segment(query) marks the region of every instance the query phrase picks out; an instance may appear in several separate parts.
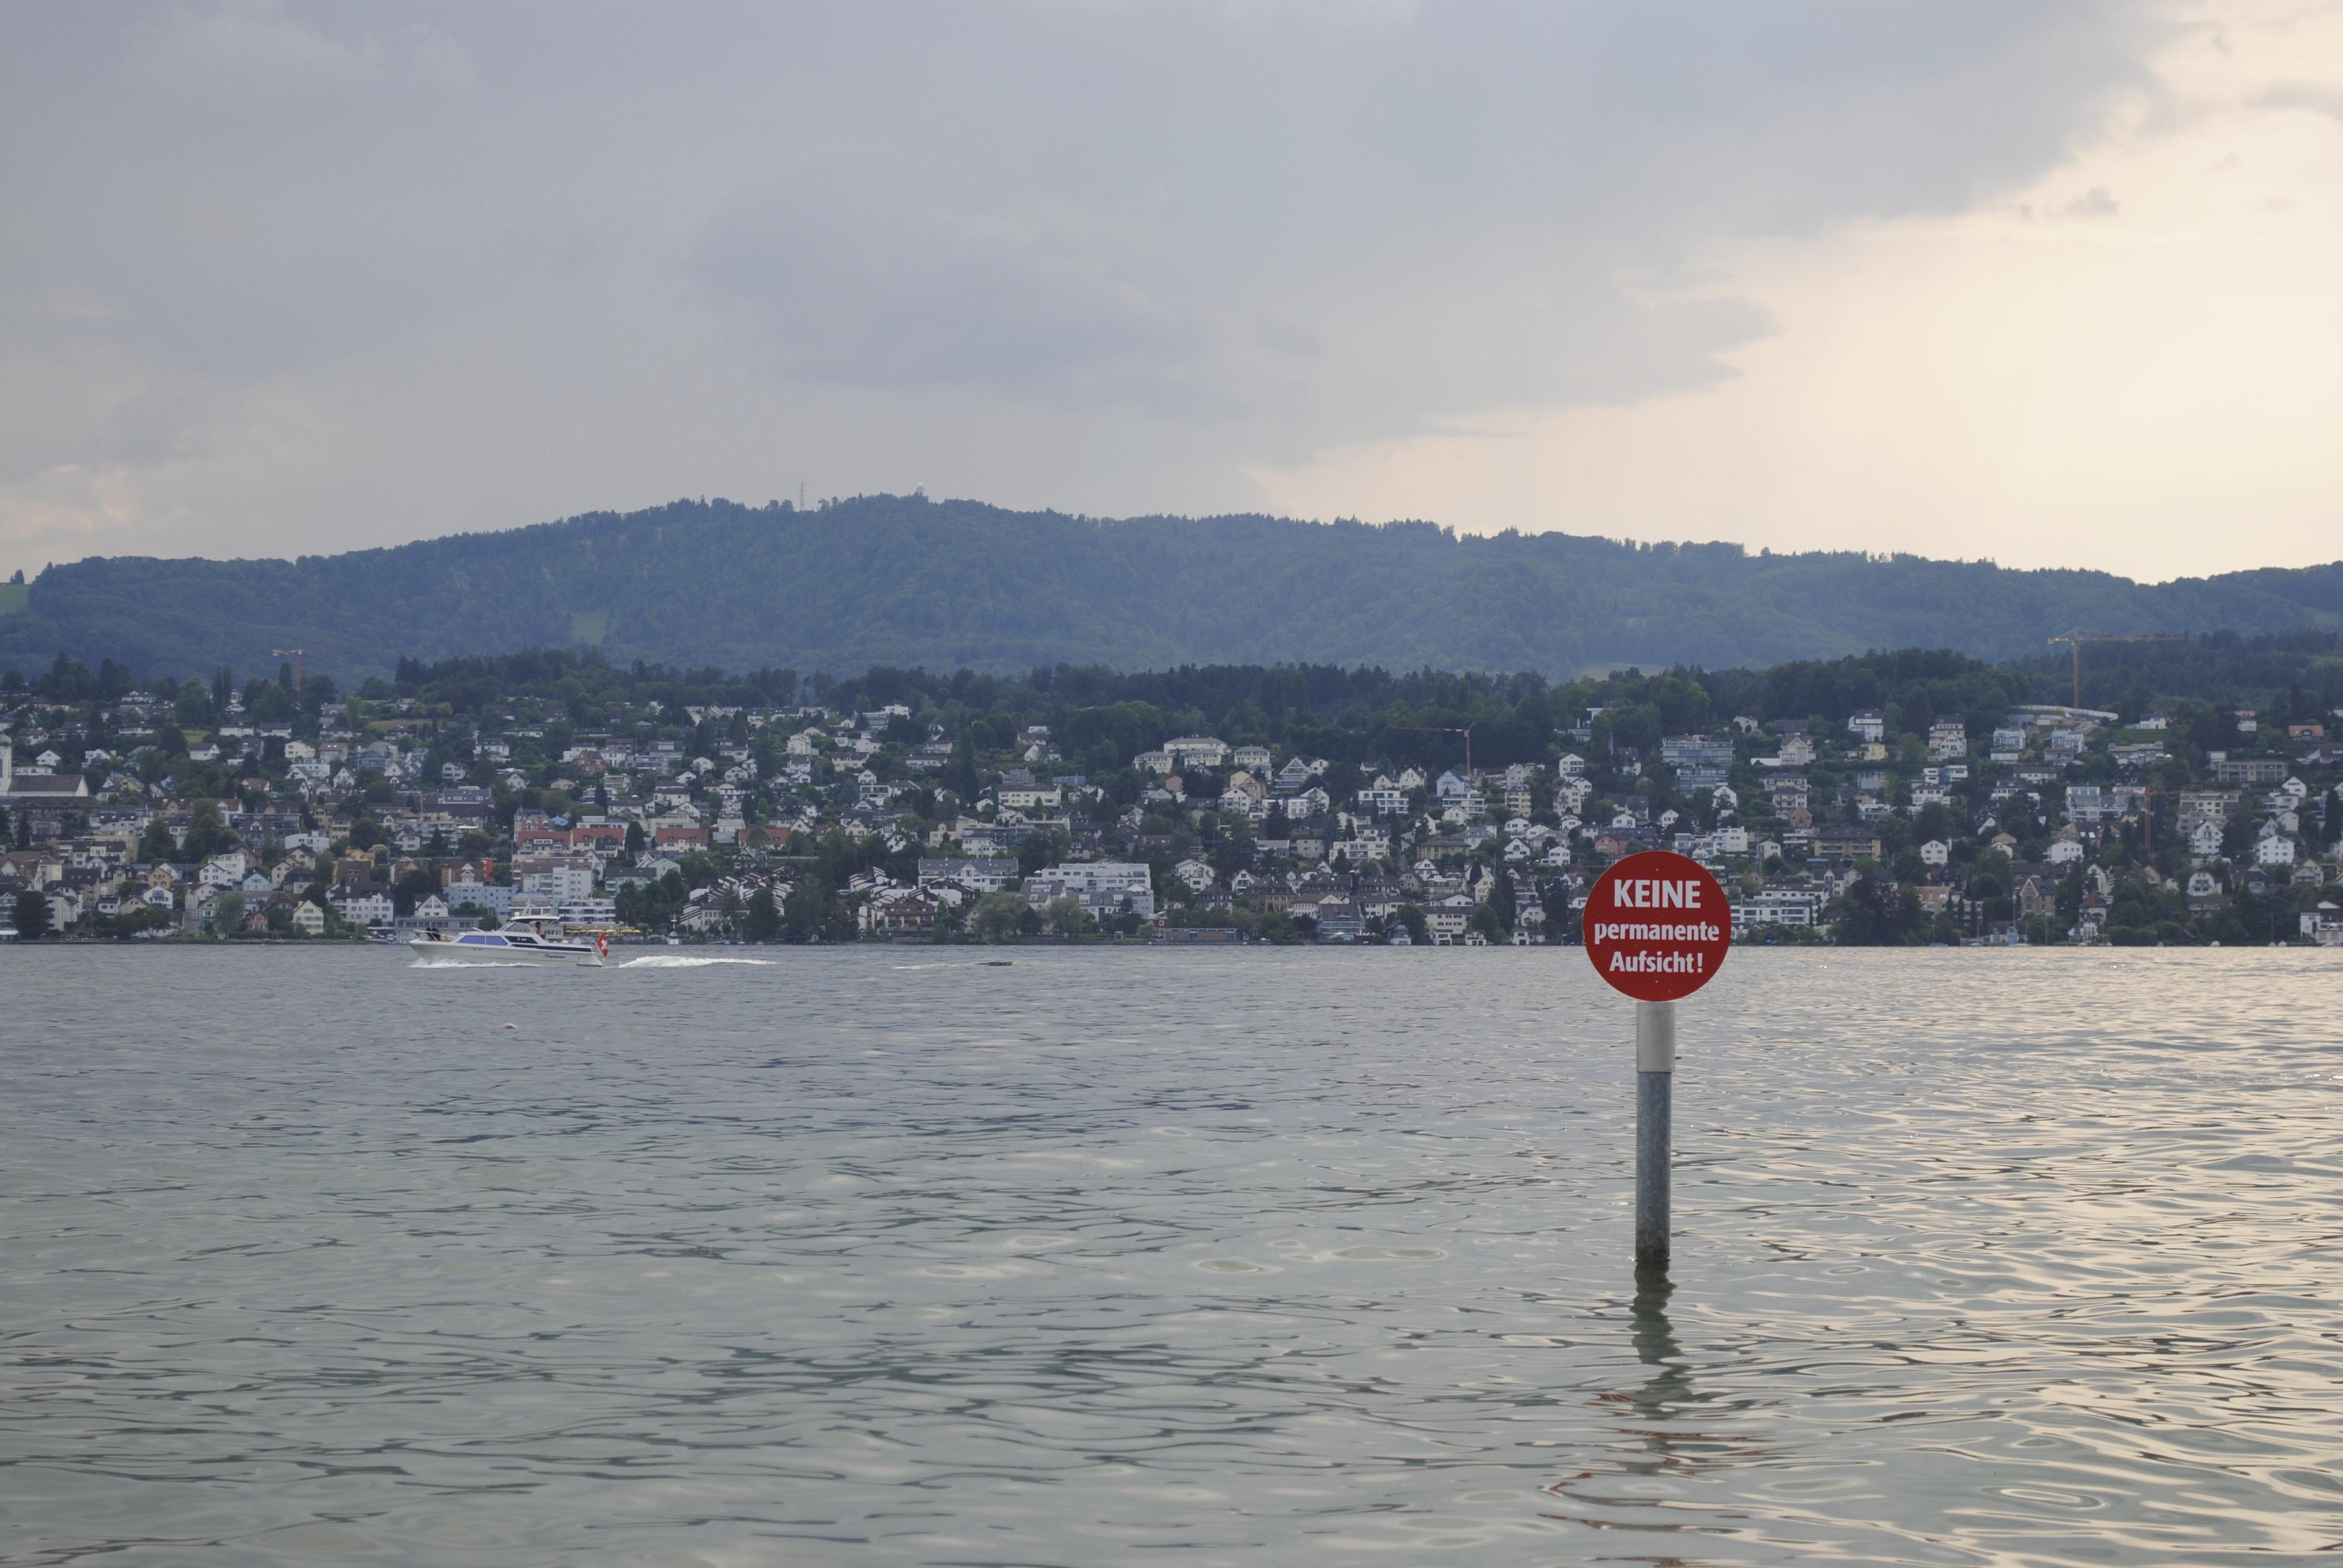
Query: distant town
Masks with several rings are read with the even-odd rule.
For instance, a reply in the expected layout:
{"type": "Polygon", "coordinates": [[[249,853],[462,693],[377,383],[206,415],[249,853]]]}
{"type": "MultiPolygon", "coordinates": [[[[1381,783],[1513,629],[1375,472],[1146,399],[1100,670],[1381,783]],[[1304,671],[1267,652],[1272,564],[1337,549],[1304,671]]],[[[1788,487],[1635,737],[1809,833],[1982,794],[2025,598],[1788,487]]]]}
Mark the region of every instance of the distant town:
{"type": "Polygon", "coordinates": [[[289,663],[273,678],[136,681],[110,661],[0,678],[0,936],[8,940],[387,940],[523,921],[625,941],[1145,941],[1531,947],[1575,943],[1586,889],[1605,864],[1644,849],[1672,849],[1710,866],[1730,891],[1737,940],[1862,944],[2343,944],[2337,713],[2297,690],[2283,710],[2135,699],[2117,709],[1996,699],[2018,685],[1967,660],[1912,675],[1849,660],[1832,690],[1896,689],[1904,699],[1790,718],[1735,709],[1719,698],[1788,689],[1761,675],[1704,685],[1686,672],[1560,686],[1426,678],[1276,707],[1286,672],[1248,670],[1209,729],[1196,704],[1034,681],[878,672],[857,683],[617,669],[555,652],[400,668],[347,692],[289,663]]]}

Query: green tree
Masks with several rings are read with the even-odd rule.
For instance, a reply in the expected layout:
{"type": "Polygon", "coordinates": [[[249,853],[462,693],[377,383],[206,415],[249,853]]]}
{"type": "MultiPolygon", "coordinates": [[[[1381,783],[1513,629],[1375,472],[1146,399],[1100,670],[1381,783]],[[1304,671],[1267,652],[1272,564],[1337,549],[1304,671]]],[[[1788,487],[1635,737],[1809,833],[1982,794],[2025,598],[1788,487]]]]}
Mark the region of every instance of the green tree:
{"type": "Polygon", "coordinates": [[[294,704],[289,690],[289,667],[287,668],[287,686],[266,681],[256,680],[247,684],[245,699],[249,719],[261,723],[283,723],[294,718],[294,704]]]}
{"type": "Polygon", "coordinates": [[[1065,835],[1052,831],[1035,831],[1019,847],[1018,855],[1021,875],[1031,876],[1048,867],[1061,862],[1069,850],[1065,835]]]}
{"type": "Polygon", "coordinates": [[[13,922],[20,939],[29,940],[38,939],[49,933],[49,909],[47,898],[38,890],[27,890],[16,895],[13,906],[13,922]]]}
{"type": "Polygon", "coordinates": [[[748,940],[758,942],[769,942],[777,940],[782,930],[781,911],[769,886],[759,886],[750,896],[747,903],[743,931],[748,940]]]}
{"type": "Polygon", "coordinates": [[[146,930],[166,929],[174,924],[174,918],[170,913],[139,900],[126,902],[114,917],[99,917],[98,929],[100,934],[119,939],[127,939],[146,930]]]}
{"type": "Polygon", "coordinates": [[[423,899],[431,896],[439,890],[438,878],[430,871],[418,868],[407,873],[395,883],[392,890],[395,912],[401,918],[412,916],[417,904],[423,899]]]}
{"type": "Polygon", "coordinates": [[[1509,940],[1518,915],[1517,900],[1510,875],[1503,870],[1492,868],[1488,874],[1494,878],[1485,907],[1493,914],[1496,927],[1495,940],[1509,940]]]}
{"type": "Polygon", "coordinates": [[[1061,936],[1075,937],[1090,934],[1096,929],[1096,922],[1077,899],[1062,896],[1048,902],[1039,913],[1042,923],[1061,936]]]}
{"type": "Polygon", "coordinates": [[[1003,942],[1018,933],[1025,919],[1033,912],[1022,895],[1005,891],[984,894],[976,901],[968,923],[970,930],[980,940],[992,943],[1003,942]]]}
{"type": "Polygon", "coordinates": [[[831,942],[851,942],[859,938],[855,911],[844,900],[833,897],[826,906],[821,933],[824,940],[831,942]]]}
{"type": "Polygon", "coordinates": [[[784,930],[787,940],[792,942],[808,942],[821,935],[827,923],[831,896],[830,885],[818,872],[809,872],[799,878],[790,890],[782,908],[784,930]]]}
{"type": "Polygon", "coordinates": [[[179,852],[177,841],[162,818],[158,816],[150,819],[141,836],[138,853],[139,859],[149,864],[164,864],[175,861],[179,852]]]}
{"type": "Polygon", "coordinates": [[[182,849],[187,859],[200,861],[236,847],[240,840],[227,827],[217,803],[210,799],[196,801],[192,810],[182,849]]]}
{"type": "Polygon", "coordinates": [[[209,691],[202,682],[190,678],[176,692],[175,701],[175,716],[180,725],[192,728],[206,728],[213,720],[213,712],[209,691]]]}
{"type": "Polygon", "coordinates": [[[1211,850],[1210,862],[1216,873],[1225,879],[1252,865],[1256,852],[1250,819],[1232,814],[1222,819],[1222,835],[1211,850]]]}
{"type": "Polygon", "coordinates": [[[1906,890],[1900,894],[1887,883],[1867,873],[1859,876],[1843,897],[1839,916],[1834,926],[1834,937],[1842,946],[1900,946],[1916,921],[1916,896],[1906,890]]]}

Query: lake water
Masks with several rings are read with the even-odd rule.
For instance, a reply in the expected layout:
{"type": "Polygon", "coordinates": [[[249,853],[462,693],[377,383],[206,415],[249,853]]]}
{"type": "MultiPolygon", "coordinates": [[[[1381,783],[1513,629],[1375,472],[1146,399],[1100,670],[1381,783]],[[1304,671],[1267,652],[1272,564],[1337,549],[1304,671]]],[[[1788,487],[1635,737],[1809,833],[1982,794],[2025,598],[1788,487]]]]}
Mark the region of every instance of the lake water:
{"type": "Polygon", "coordinates": [[[1682,1011],[1674,1277],[1638,1292],[1632,1271],[1633,1016],[1572,951],[892,950],[659,950],[612,971],[421,970],[387,950],[0,950],[0,1559],[16,1563],[1099,1564],[2304,1563],[2343,1543],[2343,955],[2300,951],[1746,951],[1682,1011]]]}

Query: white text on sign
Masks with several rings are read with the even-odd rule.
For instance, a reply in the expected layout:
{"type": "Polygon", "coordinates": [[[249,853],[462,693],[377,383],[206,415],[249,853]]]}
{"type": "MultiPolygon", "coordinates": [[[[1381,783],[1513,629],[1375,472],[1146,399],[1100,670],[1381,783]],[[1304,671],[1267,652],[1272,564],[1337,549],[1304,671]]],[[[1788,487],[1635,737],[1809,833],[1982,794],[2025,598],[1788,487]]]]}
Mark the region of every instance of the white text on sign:
{"type": "Polygon", "coordinates": [[[1600,942],[1615,941],[1711,942],[1722,940],[1723,932],[1713,923],[1665,924],[1637,922],[1598,922],[1594,927],[1594,940],[1600,942]]]}
{"type": "Polygon", "coordinates": [[[1673,908],[1697,909],[1702,907],[1702,887],[1697,881],[1654,879],[1621,879],[1614,883],[1614,903],[1623,908],[1673,908]]]}
{"type": "Polygon", "coordinates": [[[1652,953],[1633,953],[1613,951],[1606,968],[1608,972],[1641,974],[1706,974],[1706,955],[1701,952],[1652,953]]]}

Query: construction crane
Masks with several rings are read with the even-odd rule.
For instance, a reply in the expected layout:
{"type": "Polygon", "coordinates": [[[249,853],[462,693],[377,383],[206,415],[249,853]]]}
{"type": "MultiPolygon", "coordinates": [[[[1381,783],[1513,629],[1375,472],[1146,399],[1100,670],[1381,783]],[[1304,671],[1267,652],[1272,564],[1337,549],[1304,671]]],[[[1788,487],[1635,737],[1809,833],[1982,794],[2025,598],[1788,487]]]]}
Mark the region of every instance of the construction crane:
{"type": "Polygon", "coordinates": [[[1460,728],[1453,727],[1391,727],[1398,732],[1423,733],[1438,733],[1460,735],[1464,738],[1464,754],[1465,774],[1468,779],[1472,778],[1471,748],[1472,729],[1468,726],[1460,728]]]}
{"type": "Polygon", "coordinates": [[[2073,656],[2073,706],[2080,709],[2080,652],[2084,643],[2161,643],[2186,642],[2189,639],[2184,635],[2157,634],[2154,635],[2084,634],[2077,630],[2047,638],[2049,644],[2067,643],[2071,646],[2073,656]]]}
{"type": "Polygon", "coordinates": [[[400,654],[402,649],[377,647],[317,647],[305,648],[272,648],[272,657],[291,658],[295,661],[296,697],[300,695],[305,684],[304,658],[305,654],[400,654]]]}

